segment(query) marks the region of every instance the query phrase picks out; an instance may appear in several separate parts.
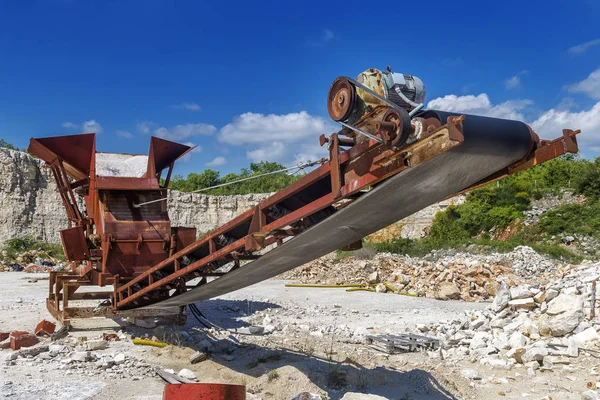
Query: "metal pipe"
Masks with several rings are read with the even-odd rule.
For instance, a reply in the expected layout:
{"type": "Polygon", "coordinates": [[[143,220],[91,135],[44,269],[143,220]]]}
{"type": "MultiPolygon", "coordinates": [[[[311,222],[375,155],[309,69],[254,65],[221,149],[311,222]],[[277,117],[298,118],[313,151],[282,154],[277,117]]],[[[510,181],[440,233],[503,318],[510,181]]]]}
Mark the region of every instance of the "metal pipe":
{"type": "Polygon", "coordinates": [[[356,132],[376,141],[381,144],[383,144],[384,143],[382,139],[372,134],[355,127],[352,126],[341,121],[338,121],[341,125],[356,132]]]}

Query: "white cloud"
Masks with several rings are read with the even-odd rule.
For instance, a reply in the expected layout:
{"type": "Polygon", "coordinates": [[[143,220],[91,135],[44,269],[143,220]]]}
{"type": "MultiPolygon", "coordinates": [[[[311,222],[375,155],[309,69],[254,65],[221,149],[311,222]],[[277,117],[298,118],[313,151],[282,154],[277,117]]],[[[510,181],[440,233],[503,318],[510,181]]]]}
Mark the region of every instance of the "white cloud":
{"type": "Polygon", "coordinates": [[[568,49],[569,53],[574,55],[578,54],[582,54],[586,52],[589,48],[600,45],[600,38],[597,38],[581,44],[572,47],[568,49]]]}
{"type": "Polygon", "coordinates": [[[220,157],[217,157],[211,161],[207,163],[206,162],[206,166],[213,167],[221,166],[225,164],[226,164],[226,160],[224,157],[218,156],[220,157]]]}
{"type": "Polygon", "coordinates": [[[62,127],[72,129],[79,129],[79,125],[75,124],[71,122],[63,122],[61,125],[62,127]]]}
{"type": "Polygon", "coordinates": [[[286,145],[283,143],[278,141],[267,145],[262,146],[255,150],[247,151],[247,156],[251,161],[256,162],[265,161],[263,160],[272,161],[280,161],[285,158],[286,152],[286,145]]]}
{"type": "Polygon", "coordinates": [[[583,132],[577,137],[579,145],[581,151],[588,154],[592,152],[597,156],[600,151],[600,102],[597,102],[591,109],[577,112],[573,112],[566,110],[551,109],[545,112],[531,124],[532,128],[541,136],[547,138],[554,138],[559,136],[564,128],[575,129],[579,129],[583,132]]]}
{"type": "Polygon", "coordinates": [[[154,134],[159,137],[170,140],[178,141],[192,137],[201,136],[209,136],[217,132],[217,128],[213,125],[201,123],[189,123],[185,124],[179,125],[170,128],[160,127],[154,130],[154,134]]]}
{"type": "Polygon", "coordinates": [[[328,29],[324,29],[323,35],[322,39],[324,43],[326,43],[330,41],[335,37],[334,32],[328,29]]]}
{"type": "Polygon", "coordinates": [[[133,137],[133,134],[128,131],[121,130],[117,130],[116,132],[118,136],[129,139],[133,137]]]}
{"type": "Polygon", "coordinates": [[[326,149],[319,147],[318,142],[319,134],[337,132],[340,128],[323,118],[313,116],[304,111],[281,115],[271,114],[246,113],[238,116],[230,123],[221,128],[218,138],[220,142],[235,146],[247,146],[246,155],[251,161],[275,161],[287,165],[295,161],[322,158],[326,153],[326,149]]]}
{"type": "Polygon", "coordinates": [[[198,153],[202,152],[203,148],[200,146],[188,141],[189,142],[182,143],[188,146],[192,147],[194,148],[180,159],[184,162],[188,162],[191,160],[193,152],[194,153],[198,153]]]}
{"type": "Polygon", "coordinates": [[[302,112],[279,115],[273,114],[268,115],[248,112],[237,117],[230,123],[226,125],[220,130],[219,137],[219,141],[233,145],[259,143],[271,142],[278,141],[288,143],[301,141],[308,137],[317,137],[332,127],[326,119],[312,116],[305,111],[302,112]]]}
{"type": "Polygon", "coordinates": [[[93,119],[91,120],[85,121],[80,125],[70,122],[63,122],[61,125],[62,127],[70,129],[75,129],[80,130],[85,133],[102,133],[103,129],[99,122],[93,119]]]}
{"type": "Polygon", "coordinates": [[[528,70],[523,70],[505,81],[504,83],[507,90],[518,89],[516,88],[521,88],[522,84],[521,83],[521,77],[528,74],[528,70]]]}
{"type": "Polygon", "coordinates": [[[180,103],[182,104],[175,105],[171,105],[170,108],[175,109],[180,109],[192,111],[198,111],[202,108],[196,103],[180,103]]]}
{"type": "Polygon", "coordinates": [[[136,127],[138,131],[142,133],[147,134],[158,125],[153,122],[149,121],[141,121],[136,124],[136,127]]]}
{"type": "Polygon", "coordinates": [[[472,95],[458,96],[453,94],[431,100],[428,104],[427,108],[445,111],[456,112],[462,112],[469,114],[487,116],[506,119],[518,120],[522,120],[526,117],[520,112],[533,103],[531,100],[523,99],[510,100],[494,106],[486,93],[482,93],[477,96],[472,95]]]}
{"type": "Polygon", "coordinates": [[[87,121],[83,122],[82,126],[82,130],[85,132],[89,132],[100,133],[104,130],[98,121],[92,119],[87,121]]]}
{"type": "Polygon", "coordinates": [[[280,115],[272,114],[268,115],[250,112],[240,115],[220,130],[218,140],[229,145],[247,147],[246,156],[253,161],[274,161],[283,163],[287,165],[293,161],[322,158],[327,150],[318,146],[318,138],[320,134],[338,131],[340,128],[323,118],[313,116],[304,111],[301,112],[280,115]]]}
{"type": "Polygon", "coordinates": [[[600,100],[600,68],[594,71],[585,79],[581,81],[571,85],[566,86],[566,88],[569,92],[576,93],[583,93],[596,100],[600,100]]]}

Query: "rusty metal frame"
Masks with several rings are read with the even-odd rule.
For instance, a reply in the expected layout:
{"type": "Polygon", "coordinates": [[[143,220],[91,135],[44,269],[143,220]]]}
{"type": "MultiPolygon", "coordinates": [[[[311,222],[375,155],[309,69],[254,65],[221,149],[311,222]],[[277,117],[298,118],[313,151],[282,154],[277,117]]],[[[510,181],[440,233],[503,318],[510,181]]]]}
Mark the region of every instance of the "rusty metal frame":
{"type": "Polygon", "coordinates": [[[281,244],[283,239],[301,233],[304,228],[293,225],[344,199],[351,199],[359,192],[411,166],[416,165],[460,145],[463,140],[461,120],[457,119],[443,126],[422,141],[417,142],[404,148],[399,152],[374,140],[364,141],[340,154],[337,134],[333,135],[329,143],[331,157],[330,161],[274,195],[180,251],[123,285],[117,286],[114,304],[116,310],[139,307],[151,303],[158,296],[169,296],[159,293],[176,287],[175,282],[182,280],[187,281],[199,277],[212,276],[211,263],[220,260],[229,260],[234,256],[239,259],[255,259],[261,256],[252,253],[268,246],[281,244]],[[301,207],[267,224],[265,215],[269,208],[311,186],[328,175],[331,181],[331,189],[328,193],[301,207]],[[223,248],[217,249],[214,243],[216,238],[248,223],[250,227],[247,235],[234,241],[223,248]],[[210,250],[208,255],[182,268],[183,258],[206,245],[210,250]],[[155,273],[160,273],[161,279],[154,279],[155,273]]]}

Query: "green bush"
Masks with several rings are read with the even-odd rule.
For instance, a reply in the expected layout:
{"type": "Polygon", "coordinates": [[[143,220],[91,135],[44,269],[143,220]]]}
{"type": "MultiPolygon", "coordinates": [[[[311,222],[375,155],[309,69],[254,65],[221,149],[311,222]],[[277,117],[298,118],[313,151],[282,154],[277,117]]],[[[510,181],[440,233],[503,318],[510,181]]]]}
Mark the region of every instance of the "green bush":
{"type": "Polygon", "coordinates": [[[49,256],[60,260],[64,260],[64,253],[61,245],[44,242],[38,240],[31,236],[25,236],[23,237],[10,239],[6,241],[2,250],[7,252],[8,259],[14,260],[22,253],[32,250],[39,250],[44,252],[49,256]]]}
{"type": "MultiPolygon", "coordinates": [[[[169,185],[169,188],[186,192],[196,191],[202,189],[258,175],[277,171],[286,168],[282,165],[274,162],[268,162],[264,161],[259,163],[251,163],[249,168],[243,168],[238,174],[232,173],[227,174],[221,177],[219,172],[214,170],[208,169],[200,173],[190,173],[185,179],[180,175],[174,176],[169,185]]],[[[278,173],[206,191],[202,193],[213,195],[226,195],[275,192],[284,188],[299,179],[303,175],[292,175],[285,173],[278,173]]]]}

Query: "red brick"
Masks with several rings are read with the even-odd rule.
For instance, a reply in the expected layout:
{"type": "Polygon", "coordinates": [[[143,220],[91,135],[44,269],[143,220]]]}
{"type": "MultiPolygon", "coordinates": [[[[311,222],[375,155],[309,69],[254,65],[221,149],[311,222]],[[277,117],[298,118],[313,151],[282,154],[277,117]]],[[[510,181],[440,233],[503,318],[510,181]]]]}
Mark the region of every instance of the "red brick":
{"type": "Polygon", "coordinates": [[[46,320],[42,320],[42,321],[38,323],[35,329],[34,333],[38,336],[48,336],[53,335],[51,334],[55,332],[56,324],[46,320]]]}
{"type": "Polygon", "coordinates": [[[19,331],[15,331],[10,333],[10,348],[13,350],[17,350],[23,347],[29,347],[33,346],[38,343],[38,338],[33,334],[26,332],[19,331]]]}

